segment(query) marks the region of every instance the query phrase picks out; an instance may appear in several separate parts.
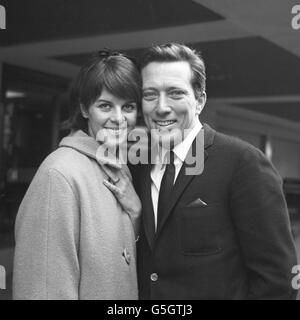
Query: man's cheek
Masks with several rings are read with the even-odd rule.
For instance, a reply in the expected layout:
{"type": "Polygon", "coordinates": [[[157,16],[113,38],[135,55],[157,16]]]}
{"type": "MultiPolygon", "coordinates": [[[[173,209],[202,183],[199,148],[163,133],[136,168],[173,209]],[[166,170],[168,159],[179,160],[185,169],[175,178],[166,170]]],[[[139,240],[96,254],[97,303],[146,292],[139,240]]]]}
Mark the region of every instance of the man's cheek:
{"type": "Polygon", "coordinates": [[[143,102],[142,107],[142,111],[145,117],[150,115],[153,110],[154,109],[152,105],[147,102],[143,102]]]}
{"type": "Polygon", "coordinates": [[[192,106],[183,101],[179,102],[177,102],[177,103],[173,105],[172,112],[173,110],[173,114],[177,120],[181,120],[184,116],[185,117],[188,112],[189,109],[193,107],[192,106]]]}

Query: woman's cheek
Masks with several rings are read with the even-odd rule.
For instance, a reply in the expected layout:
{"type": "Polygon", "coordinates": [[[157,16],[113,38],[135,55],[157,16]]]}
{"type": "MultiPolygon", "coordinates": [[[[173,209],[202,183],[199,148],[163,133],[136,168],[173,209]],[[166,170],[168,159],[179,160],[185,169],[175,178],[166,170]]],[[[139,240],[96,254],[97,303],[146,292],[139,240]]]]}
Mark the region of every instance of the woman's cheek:
{"type": "Polygon", "coordinates": [[[130,117],[127,117],[127,125],[129,128],[129,129],[133,128],[136,124],[137,116],[137,112],[133,112],[133,113],[128,116],[130,117]]]}

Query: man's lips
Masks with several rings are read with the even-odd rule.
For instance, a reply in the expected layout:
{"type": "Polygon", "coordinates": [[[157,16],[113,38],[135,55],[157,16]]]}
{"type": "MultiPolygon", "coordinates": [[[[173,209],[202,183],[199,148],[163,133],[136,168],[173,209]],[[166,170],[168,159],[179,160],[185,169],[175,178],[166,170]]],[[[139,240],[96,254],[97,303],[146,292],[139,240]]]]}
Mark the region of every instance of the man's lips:
{"type": "Polygon", "coordinates": [[[157,125],[161,127],[167,127],[172,125],[178,121],[174,120],[153,120],[153,122],[157,125]]]}
{"type": "Polygon", "coordinates": [[[119,131],[120,130],[124,130],[128,127],[107,127],[104,129],[114,130],[119,131]]]}

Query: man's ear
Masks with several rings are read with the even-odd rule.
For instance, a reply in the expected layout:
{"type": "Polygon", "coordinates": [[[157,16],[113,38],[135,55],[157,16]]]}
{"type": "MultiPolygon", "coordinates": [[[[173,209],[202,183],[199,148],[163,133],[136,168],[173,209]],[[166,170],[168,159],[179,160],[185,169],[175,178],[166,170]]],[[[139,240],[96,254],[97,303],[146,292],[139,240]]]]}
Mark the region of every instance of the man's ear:
{"type": "Polygon", "coordinates": [[[84,118],[88,119],[88,113],[83,104],[80,104],[80,109],[81,113],[84,118]]]}
{"type": "Polygon", "coordinates": [[[207,97],[206,92],[204,92],[200,95],[202,96],[199,96],[197,100],[196,111],[196,115],[200,115],[206,103],[207,97]]]}

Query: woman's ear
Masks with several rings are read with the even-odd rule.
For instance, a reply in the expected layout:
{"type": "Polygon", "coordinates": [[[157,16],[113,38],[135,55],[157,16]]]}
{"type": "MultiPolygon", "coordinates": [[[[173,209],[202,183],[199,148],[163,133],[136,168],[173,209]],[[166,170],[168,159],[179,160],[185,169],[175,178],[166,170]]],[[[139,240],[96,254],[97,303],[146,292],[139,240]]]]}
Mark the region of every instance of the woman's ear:
{"type": "Polygon", "coordinates": [[[206,103],[207,97],[206,92],[203,92],[197,99],[196,111],[196,115],[200,115],[206,103]]]}
{"type": "Polygon", "coordinates": [[[80,109],[81,113],[84,118],[88,119],[88,113],[86,109],[83,104],[80,104],[80,109]]]}

